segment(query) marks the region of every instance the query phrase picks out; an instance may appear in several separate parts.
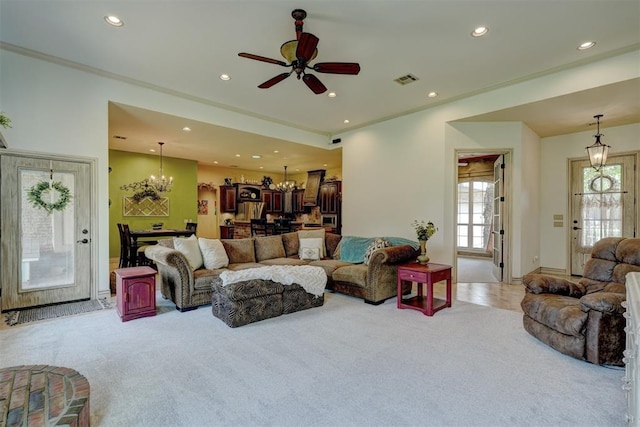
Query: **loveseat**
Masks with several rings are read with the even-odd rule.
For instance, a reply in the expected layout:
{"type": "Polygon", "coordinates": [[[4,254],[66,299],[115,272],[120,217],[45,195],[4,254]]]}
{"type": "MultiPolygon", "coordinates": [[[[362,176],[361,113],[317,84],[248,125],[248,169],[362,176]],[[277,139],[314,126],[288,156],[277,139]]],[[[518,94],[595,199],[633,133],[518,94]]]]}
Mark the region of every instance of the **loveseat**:
{"type": "Polygon", "coordinates": [[[591,257],[585,264],[582,278],[576,282],[559,277],[537,274],[524,275],[523,282],[526,292],[521,304],[524,313],[523,322],[525,330],[538,339],[555,349],[569,356],[596,364],[609,365],[623,365],[623,352],[625,348],[625,323],[623,303],[626,299],[626,273],[640,271],[640,238],[604,238],[597,242],[592,249],[591,257]]]}
{"type": "Polygon", "coordinates": [[[238,270],[273,265],[308,265],[321,267],[327,275],[327,289],[364,299],[365,303],[380,304],[389,298],[396,296],[397,265],[415,259],[418,253],[415,247],[410,244],[404,244],[403,239],[396,239],[396,244],[371,251],[367,263],[340,260],[340,244],[344,237],[331,233],[326,233],[322,230],[322,241],[320,259],[300,259],[301,239],[316,232],[299,231],[270,236],[264,236],[240,239],[220,239],[229,263],[221,268],[210,268],[200,267],[193,269],[184,253],[174,248],[174,240],[163,240],[145,250],[145,256],[156,264],[160,278],[162,295],[175,303],[178,310],[184,311],[212,303],[212,283],[224,270],[238,270]]]}

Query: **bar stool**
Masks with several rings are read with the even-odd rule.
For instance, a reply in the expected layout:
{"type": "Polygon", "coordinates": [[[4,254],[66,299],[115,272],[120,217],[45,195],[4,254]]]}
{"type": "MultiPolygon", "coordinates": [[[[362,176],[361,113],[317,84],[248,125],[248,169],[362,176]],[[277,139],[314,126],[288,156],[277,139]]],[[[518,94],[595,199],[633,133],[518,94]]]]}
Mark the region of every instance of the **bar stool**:
{"type": "Polygon", "coordinates": [[[267,222],[265,218],[261,218],[263,219],[251,219],[250,222],[251,236],[260,236],[258,235],[266,236],[268,233],[267,222]]]}

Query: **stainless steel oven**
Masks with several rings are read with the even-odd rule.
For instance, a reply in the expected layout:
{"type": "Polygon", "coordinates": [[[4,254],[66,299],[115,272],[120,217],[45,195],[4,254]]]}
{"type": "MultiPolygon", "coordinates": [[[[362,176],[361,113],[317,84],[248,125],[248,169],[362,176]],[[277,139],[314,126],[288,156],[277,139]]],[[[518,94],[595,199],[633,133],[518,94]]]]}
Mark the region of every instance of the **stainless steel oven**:
{"type": "Polygon", "coordinates": [[[334,229],[337,225],[337,215],[335,214],[327,214],[321,216],[321,223],[323,227],[334,227],[334,229]]]}

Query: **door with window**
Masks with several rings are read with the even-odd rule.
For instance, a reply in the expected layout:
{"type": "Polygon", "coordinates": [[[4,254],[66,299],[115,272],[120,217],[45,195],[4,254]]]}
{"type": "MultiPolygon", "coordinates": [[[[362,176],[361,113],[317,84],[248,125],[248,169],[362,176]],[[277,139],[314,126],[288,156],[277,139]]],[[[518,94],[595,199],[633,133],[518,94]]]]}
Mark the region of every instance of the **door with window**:
{"type": "Polygon", "coordinates": [[[61,160],[8,154],[2,154],[0,158],[0,194],[2,198],[0,209],[0,258],[2,262],[0,281],[2,288],[2,311],[90,298],[92,262],[91,241],[91,200],[92,166],[90,162],[61,160]]]}
{"type": "Polygon", "coordinates": [[[493,264],[492,273],[498,280],[502,282],[504,278],[504,240],[505,236],[504,217],[505,196],[504,185],[504,178],[505,166],[504,155],[502,155],[494,162],[493,205],[493,220],[492,224],[493,246],[493,264]]]}
{"type": "Polygon", "coordinates": [[[630,155],[610,156],[606,165],[598,171],[591,167],[588,160],[577,160],[571,162],[571,216],[572,220],[571,229],[572,238],[571,251],[571,275],[582,276],[585,262],[589,259],[592,247],[599,240],[605,237],[635,237],[635,183],[636,155],[630,155]]]}

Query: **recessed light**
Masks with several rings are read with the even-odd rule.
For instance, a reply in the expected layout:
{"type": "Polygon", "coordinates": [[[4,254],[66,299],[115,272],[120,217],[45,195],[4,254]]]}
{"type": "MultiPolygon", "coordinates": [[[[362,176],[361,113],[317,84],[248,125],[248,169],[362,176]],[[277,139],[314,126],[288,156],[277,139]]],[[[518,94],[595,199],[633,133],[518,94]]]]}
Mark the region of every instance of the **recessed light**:
{"type": "Polygon", "coordinates": [[[338,95],[334,92],[329,92],[327,96],[331,98],[333,98],[337,96],[338,95]]]}
{"type": "Polygon", "coordinates": [[[214,164],[218,164],[219,162],[216,160],[213,161],[214,164]]]}
{"type": "Polygon", "coordinates": [[[120,27],[124,25],[124,23],[121,19],[114,15],[108,15],[104,17],[104,19],[108,24],[116,27],[120,27]]]}
{"type": "Polygon", "coordinates": [[[221,80],[226,81],[230,80],[230,76],[226,74],[221,74],[219,77],[221,80]]]}
{"type": "Polygon", "coordinates": [[[192,129],[186,126],[181,129],[186,132],[190,132],[191,130],[192,129]]]}
{"type": "Polygon", "coordinates": [[[347,119],[346,119],[342,122],[345,124],[347,124],[351,122],[347,119]]]}
{"type": "Polygon", "coordinates": [[[592,48],[594,45],[595,47],[596,42],[592,41],[588,41],[580,44],[577,48],[579,50],[586,50],[592,48]]]}
{"type": "Polygon", "coordinates": [[[325,164],[322,165],[325,167],[327,167],[329,165],[325,163],[325,164]]]}
{"type": "Polygon", "coordinates": [[[241,157],[241,155],[239,154],[235,154],[235,157],[241,157]]]}
{"type": "Polygon", "coordinates": [[[254,159],[260,159],[261,157],[261,155],[252,155],[251,157],[254,159]]]}
{"type": "Polygon", "coordinates": [[[427,93],[427,97],[434,98],[438,96],[438,93],[434,91],[427,93]]]}
{"type": "Polygon", "coordinates": [[[149,150],[149,151],[155,153],[156,150],[152,148],[150,149],[149,150]]]}
{"type": "Polygon", "coordinates": [[[483,26],[479,26],[472,31],[471,35],[474,37],[479,37],[483,36],[487,34],[489,30],[488,28],[483,26]]]}
{"type": "Polygon", "coordinates": [[[278,150],[274,150],[273,153],[277,154],[280,152],[278,150]]]}
{"type": "Polygon", "coordinates": [[[263,166],[259,166],[259,169],[263,169],[264,167],[263,166]]]}

